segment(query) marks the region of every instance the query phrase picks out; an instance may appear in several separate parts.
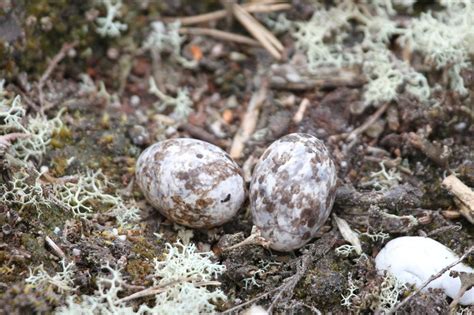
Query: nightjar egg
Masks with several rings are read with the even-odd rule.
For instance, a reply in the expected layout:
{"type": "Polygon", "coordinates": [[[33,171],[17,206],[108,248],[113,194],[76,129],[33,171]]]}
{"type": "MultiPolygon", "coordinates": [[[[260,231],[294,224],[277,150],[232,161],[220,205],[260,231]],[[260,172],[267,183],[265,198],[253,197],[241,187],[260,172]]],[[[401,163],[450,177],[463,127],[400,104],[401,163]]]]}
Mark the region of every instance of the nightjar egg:
{"type": "Polygon", "coordinates": [[[319,229],[327,220],[334,202],[337,176],[335,167],[323,142],[311,135],[299,133],[295,133],[284,136],[270,145],[264,153],[255,167],[252,178],[250,189],[250,203],[252,212],[253,222],[261,232],[263,237],[270,242],[270,248],[281,251],[290,251],[301,247],[311,240],[319,229]]]}
{"type": "Polygon", "coordinates": [[[194,228],[211,228],[222,224],[230,220],[237,213],[245,198],[245,183],[238,165],[223,150],[209,143],[193,139],[182,138],[166,140],[156,143],[145,150],[138,159],[136,170],[136,179],[148,202],[170,220],[179,224],[194,228]]]}

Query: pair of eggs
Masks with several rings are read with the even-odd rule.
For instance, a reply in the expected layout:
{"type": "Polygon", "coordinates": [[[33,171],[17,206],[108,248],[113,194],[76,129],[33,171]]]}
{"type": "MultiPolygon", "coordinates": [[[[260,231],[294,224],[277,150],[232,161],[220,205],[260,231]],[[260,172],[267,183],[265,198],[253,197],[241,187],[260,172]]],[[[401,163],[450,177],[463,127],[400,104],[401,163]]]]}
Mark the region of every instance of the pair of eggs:
{"type": "MultiPolygon", "coordinates": [[[[273,249],[281,251],[290,251],[301,247],[311,239],[328,218],[334,201],[337,175],[335,167],[324,144],[315,137],[307,134],[289,134],[272,143],[262,155],[253,172],[249,195],[253,221],[273,249]]],[[[136,176],[137,182],[149,203],[170,220],[182,225],[194,228],[210,228],[221,225],[231,220],[241,207],[246,197],[246,186],[240,168],[225,151],[211,144],[195,139],[180,138],[162,141],[151,146],[142,153],[137,161],[136,176]]]]}

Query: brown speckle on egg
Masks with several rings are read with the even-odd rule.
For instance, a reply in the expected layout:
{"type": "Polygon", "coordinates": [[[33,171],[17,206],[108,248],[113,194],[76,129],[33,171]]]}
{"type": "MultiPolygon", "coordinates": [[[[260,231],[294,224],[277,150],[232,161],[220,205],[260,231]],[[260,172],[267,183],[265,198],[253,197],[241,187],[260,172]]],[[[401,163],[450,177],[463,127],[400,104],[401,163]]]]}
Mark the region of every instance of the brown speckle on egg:
{"type": "Polygon", "coordinates": [[[136,173],[136,179],[148,202],[170,220],[179,224],[195,228],[210,228],[221,225],[233,218],[241,206],[245,198],[245,183],[239,166],[221,149],[209,143],[193,139],[181,138],[162,141],[155,144],[146,149],[140,156],[137,162],[136,173]]]}
{"type": "Polygon", "coordinates": [[[334,201],[337,176],[335,167],[323,142],[311,135],[294,133],[285,136],[271,144],[264,153],[254,169],[250,189],[250,204],[254,223],[261,232],[262,236],[270,242],[270,248],[281,251],[290,251],[302,247],[312,238],[328,218],[334,201]]]}

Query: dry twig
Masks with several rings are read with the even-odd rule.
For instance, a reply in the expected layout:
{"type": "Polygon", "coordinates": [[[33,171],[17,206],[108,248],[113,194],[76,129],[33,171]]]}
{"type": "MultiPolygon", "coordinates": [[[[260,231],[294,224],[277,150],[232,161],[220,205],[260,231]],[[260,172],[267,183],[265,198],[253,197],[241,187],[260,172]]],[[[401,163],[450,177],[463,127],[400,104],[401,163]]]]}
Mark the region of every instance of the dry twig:
{"type": "Polygon", "coordinates": [[[57,256],[62,259],[66,259],[66,256],[63,250],[48,236],[47,237],[46,235],[45,240],[52,249],[57,256]]]}
{"type": "Polygon", "coordinates": [[[450,175],[443,180],[442,185],[449,191],[456,196],[456,198],[460,201],[459,203],[460,213],[470,222],[474,224],[474,192],[454,175],[450,175]]]}
{"type": "Polygon", "coordinates": [[[179,129],[184,131],[188,133],[194,138],[200,139],[213,144],[219,147],[224,148],[228,145],[227,141],[218,138],[204,129],[200,127],[193,124],[187,123],[186,123],[179,126],[179,129]]]}
{"type": "Polygon", "coordinates": [[[262,46],[259,42],[249,37],[218,30],[209,28],[203,28],[194,27],[190,28],[180,28],[178,32],[182,34],[193,35],[201,35],[210,36],[222,40],[244,44],[255,46],[262,46]]]}
{"type": "Polygon", "coordinates": [[[46,82],[54,70],[57,66],[64,58],[68,52],[78,44],[76,41],[72,43],[64,43],[61,49],[53,58],[48,65],[46,70],[41,77],[38,83],[37,87],[38,91],[41,110],[43,112],[47,109],[43,108],[44,105],[44,99],[43,88],[46,82]]]}
{"type": "Polygon", "coordinates": [[[230,156],[235,159],[237,159],[241,157],[246,142],[250,137],[254,131],[258,120],[260,109],[266,99],[267,91],[268,91],[267,82],[262,82],[261,86],[259,90],[253,94],[248,106],[240,127],[234,137],[232,145],[230,151],[230,156]]]}
{"type": "Polygon", "coordinates": [[[380,108],[365,121],[362,125],[355,129],[349,134],[348,139],[352,141],[352,140],[356,138],[369,128],[376,120],[380,118],[380,117],[387,109],[389,105],[388,101],[387,103],[383,104],[380,108]]]}
{"type": "Polygon", "coordinates": [[[261,236],[261,232],[254,226],[251,233],[249,237],[238,243],[223,249],[224,251],[228,251],[247,245],[259,245],[268,248],[268,247],[270,243],[261,236]]]}
{"type": "Polygon", "coordinates": [[[411,132],[407,135],[409,143],[418,149],[434,162],[441,167],[446,168],[448,165],[448,160],[449,156],[440,148],[434,145],[428,140],[413,132],[411,132]]]}
{"type": "Polygon", "coordinates": [[[459,277],[459,278],[461,282],[461,287],[458,293],[453,299],[453,300],[450,305],[450,314],[457,314],[456,309],[456,308],[464,294],[472,287],[474,287],[474,274],[469,272],[465,272],[451,271],[450,274],[451,277],[459,277]]]}
{"type": "Polygon", "coordinates": [[[283,45],[279,41],[275,36],[238,4],[234,3],[233,6],[233,11],[234,15],[239,22],[253,35],[262,45],[275,59],[280,60],[282,56],[281,53],[284,49],[283,45]]]}
{"type": "MultiPolygon", "coordinates": [[[[220,10],[208,13],[194,16],[186,17],[175,17],[165,18],[163,22],[170,22],[179,21],[183,26],[204,23],[225,18],[228,14],[227,10],[220,10]]],[[[242,6],[247,12],[254,13],[263,13],[287,10],[291,8],[291,5],[286,3],[276,3],[279,1],[273,1],[270,3],[251,3],[243,4],[242,6]]]]}
{"type": "MultiPolygon", "coordinates": [[[[177,284],[193,280],[193,278],[184,278],[182,279],[178,279],[174,281],[161,285],[150,287],[134,293],[130,295],[116,301],[115,303],[118,304],[129,301],[134,299],[146,297],[155,295],[166,291],[170,287],[177,284]]],[[[204,281],[202,282],[193,282],[193,286],[209,286],[207,285],[219,286],[222,284],[217,281],[204,281]]]]}
{"type": "Polygon", "coordinates": [[[327,236],[330,237],[330,241],[326,238],[321,239],[317,242],[315,244],[311,244],[308,250],[304,255],[300,257],[297,266],[297,272],[292,276],[286,279],[283,284],[279,287],[280,289],[277,295],[273,299],[273,300],[267,311],[270,315],[274,307],[278,304],[281,299],[285,296],[285,301],[289,301],[293,295],[294,289],[298,283],[306,273],[309,267],[313,264],[318,260],[325,256],[332,248],[336,242],[336,238],[335,238],[330,235],[327,236]],[[322,249],[320,245],[321,241],[328,242],[322,249]]]}
{"type": "Polygon", "coordinates": [[[296,124],[300,123],[303,118],[307,108],[310,104],[310,101],[306,98],[304,98],[301,102],[296,113],[294,114],[293,118],[293,122],[296,124]]]}
{"type": "Polygon", "coordinates": [[[347,140],[350,142],[345,150],[346,155],[347,154],[353,146],[357,143],[360,136],[363,133],[372,125],[376,122],[387,109],[390,103],[388,101],[384,104],[374,113],[360,126],[352,131],[347,137],[347,140]]]}

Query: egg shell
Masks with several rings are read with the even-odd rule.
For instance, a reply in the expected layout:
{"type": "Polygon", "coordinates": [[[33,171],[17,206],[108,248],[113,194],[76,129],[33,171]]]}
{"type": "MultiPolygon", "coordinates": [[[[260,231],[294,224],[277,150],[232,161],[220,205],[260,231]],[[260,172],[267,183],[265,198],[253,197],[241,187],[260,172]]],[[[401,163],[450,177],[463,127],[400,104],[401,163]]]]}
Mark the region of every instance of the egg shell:
{"type": "Polygon", "coordinates": [[[260,231],[263,237],[270,242],[270,248],[280,251],[290,251],[301,247],[311,240],[319,229],[327,220],[334,202],[337,178],[335,166],[323,142],[310,134],[295,133],[284,136],[270,145],[264,153],[255,167],[252,178],[250,189],[250,203],[254,223],[260,231]]]}
{"type": "MultiPolygon", "coordinates": [[[[376,267],[380,274],[386,271],[390,273],[402,283],[408,283],[419,287],[432,276],[460,258],[447,247],[440,243],[430,238],[411,236],[407,236],[394,239],[387,243],[375,258],[376,267]]],[[[429,283],[423,290],[425,291],[431,288],[436,288],[443,289],[445,293],[452,298],[456,297],[461,287],[461,282],[459,278],[454,278],[449,275],[451,270],[461,272],[474,273],[474,269],[462,263],[460,263],[446,272],[440,277],[429,283]]],[[[474,288],[465,292],[459,302],[463,305],[474,305],[474,288]]]]}
{"type": "Polygon", "coordinates": [[[233,218],[241,206],[245,198],[245,184],[240,168],[225,151],[209,143],[194,139],[181,138],[167,140],[153,144],[142,153],[137,161],[136,174],[136,179],[148,202],[170,220],[179,224],[194,228],[210,228],[221,225],[233,218]]]}

